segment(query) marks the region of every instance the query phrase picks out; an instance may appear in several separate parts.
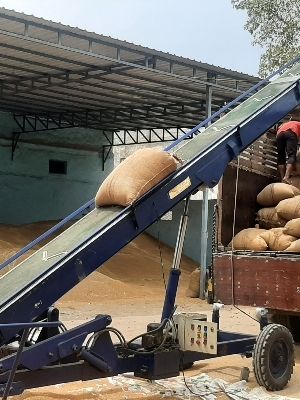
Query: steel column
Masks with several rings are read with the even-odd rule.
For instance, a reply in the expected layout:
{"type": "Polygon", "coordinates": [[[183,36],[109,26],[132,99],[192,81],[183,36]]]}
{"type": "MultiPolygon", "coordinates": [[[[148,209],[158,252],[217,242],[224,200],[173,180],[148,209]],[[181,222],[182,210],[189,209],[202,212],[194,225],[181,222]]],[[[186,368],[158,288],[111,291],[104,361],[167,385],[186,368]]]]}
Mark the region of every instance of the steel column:
{"type": "MultiPolygon", "coordinates": [[[[201,271],[200,276],[200,287],[199,296],[201,299],[205,299],[205,295],[206,277],[208,265],[207,255],[208,237],[208,198],[209,190],[206,186],[203,191],[202,210],[201,236],[201,244],[200,267],[201,271]]],[[[211,117],[212,113],[212,107],[211,109],[212,99],[212,87],[209,85],[207,85],[206,90],[206,118],[211,117]]]]}

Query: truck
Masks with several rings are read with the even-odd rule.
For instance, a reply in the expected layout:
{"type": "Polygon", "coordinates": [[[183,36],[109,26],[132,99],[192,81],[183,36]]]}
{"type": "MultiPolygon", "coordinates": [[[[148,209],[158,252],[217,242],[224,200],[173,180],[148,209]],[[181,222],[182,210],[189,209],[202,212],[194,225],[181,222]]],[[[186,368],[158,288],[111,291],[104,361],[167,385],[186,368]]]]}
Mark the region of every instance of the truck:
{"type": "MultiPolygon", "coordinates": [[[[260,207],[256,201],[257,195],[266,185],[278,181],[277,168],[275,135],[268,132],[256,141],[227,166],[218,188],[218,197],[216,207],[215,240],[211,273],[215,300],[227,304],[265,308],[270,316],[272,322],[284,325],[292,332],[295,341],[300,342],[300,254],[271,251],[258,252],[250,251],[232,251],[230,244],[233,236],[245,228],[256,227],[256,213],[260,207]]],[[[292,115],[292,119],[299,119],[299,109],[295,109],[292,115]]]]}

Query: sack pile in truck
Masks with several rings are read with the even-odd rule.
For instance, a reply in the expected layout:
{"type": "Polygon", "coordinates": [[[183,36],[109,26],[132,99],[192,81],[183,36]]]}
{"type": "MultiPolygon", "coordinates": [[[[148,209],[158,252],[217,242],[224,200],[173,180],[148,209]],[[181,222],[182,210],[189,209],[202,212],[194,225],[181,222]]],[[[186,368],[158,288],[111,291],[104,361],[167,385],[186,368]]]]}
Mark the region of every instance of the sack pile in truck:
{"type": "MultiPolygon", "coordinates": [[[[248,228],[241,231],[235,235],[232,241],[232,246],[234,250],[271,251],[294,252],[300,252],[300,189],[295,186],[284,183],[273,183],[266,186],[257,196],[257,202],[261,208],[258,212],[256,220],[257,224],[255,228],[248,228]]],[[[300,176],[294,176],[296,178],[300,181],[300,176]]],[[[300,163],[298,168],[300,174],[300,163]]]]}

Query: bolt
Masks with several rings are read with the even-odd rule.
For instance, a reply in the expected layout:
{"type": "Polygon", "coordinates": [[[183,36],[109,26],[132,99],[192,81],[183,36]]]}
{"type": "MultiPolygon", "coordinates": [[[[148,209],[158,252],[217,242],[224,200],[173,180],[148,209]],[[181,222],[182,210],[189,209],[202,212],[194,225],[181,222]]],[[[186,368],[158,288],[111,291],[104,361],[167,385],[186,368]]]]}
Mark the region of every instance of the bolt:
{"type": "Polygon", "coordinates": [[[78,345],[74,344],[72,347],[72,349],[74,352],[78,351],[79,348],[78,345]]]}

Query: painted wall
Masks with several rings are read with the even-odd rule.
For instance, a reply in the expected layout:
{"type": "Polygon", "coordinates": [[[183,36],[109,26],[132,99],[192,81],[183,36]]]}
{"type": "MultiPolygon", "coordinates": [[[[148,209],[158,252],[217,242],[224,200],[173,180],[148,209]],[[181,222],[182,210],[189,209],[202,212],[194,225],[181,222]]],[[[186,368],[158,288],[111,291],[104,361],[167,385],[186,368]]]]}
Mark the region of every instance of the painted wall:
{"type": "Polygon", "coordinates": [[[109,156],[106,162],[104,171],[102,171],[102,145],[106,143],[101,132],[76,128],[42,133],[20,135],[22,139],[32,143],[19,142],[12,161],[11,158],[11,144],[10,140],[12,132],[17,128],[11,116],[0,112],[0,223],[11,224],[22,224],[45,220],[56,220],[61,219],[93,197],[100,184],[113,167],[113,155],[109,156]],[[61,175],[49,173],[49,159],[67,161],[67,175],[61,175]],[[33,143],[36,141],[44,143],[33,143]]]}
{"type": "MultiPolygon", "coordinates": [[[[200,263],[201,240],[202,212],[202,201],[196,200],[191,200],[189,207],[189,217],[183,251],[184,253],[195,261],[200,263]]],[[[180,220],[183,210],[184,203],[181,202],[172,209],[172,220],[161,220],[148,228],[148,233],[157,238],[159,237],[161,241],[172,247],[174,247],[176,243],[178,229],[180,220]]],[[[209,200],[208,221],[208,231],[209,233],[207,251],[207,257],[209,263],[212,255],[211,249],[212,247],[212,234],[213,214],[214,206],[217,200],[209,200]]]]}

